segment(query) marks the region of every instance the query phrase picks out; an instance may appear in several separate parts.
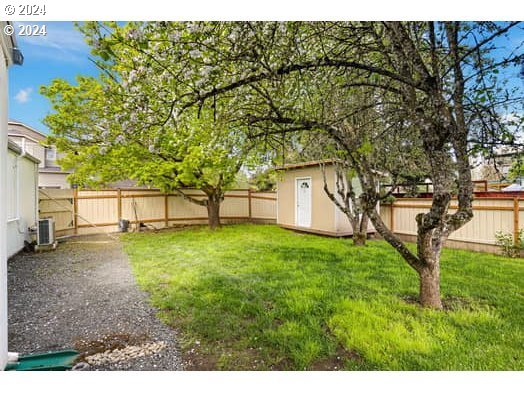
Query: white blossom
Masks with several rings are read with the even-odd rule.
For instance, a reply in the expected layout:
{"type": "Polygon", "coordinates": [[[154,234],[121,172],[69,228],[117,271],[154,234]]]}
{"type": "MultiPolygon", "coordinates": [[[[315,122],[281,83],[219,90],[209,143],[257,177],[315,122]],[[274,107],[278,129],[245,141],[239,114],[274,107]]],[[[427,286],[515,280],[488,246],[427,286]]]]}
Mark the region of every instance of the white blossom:
{"type": "Polygon", "coordinates": [[[169,34],[169,40],[175,42],[179,40],[181,36],[181,35],[180,31],[175,31],[169,34]]]}
{"type": "Polygon", "coordinates": [[[170,78],[170,74],[167,70],[163,70],[165,71],[161,74],[161,78],[160,76],[162,82],[167,82],[170,78]]]}
{"type": "Polygon", "coordinates": [[[207,65],[203,67],[202,66],[200,74],[204,77],[206,77],[212,72],[213,68],[212,66],[207,66],[207,65]]]}
{"type": "Polygon", "coordinates": [[[129,72],[128,79],[128,83],[131,84],[132,84],[137,77],[137,72],[136,70],[132,70],[129,72]]]}
{"type": "Polygon", "coordinates": [[[190,22],[188,25],[188,30],[192,33],[194,33],[198,31],[199,30],[199,26],[198,23],[194,23],[190,22]]]}
{"type": "Polygon", "coordinates": [[[137,40],[141,40],[143,37],[143,32],[138,29],[131,29],[128,33],[128,38],[130,39],[137,40]]]}
{"type": "Polygon", "coordinates": [[[190,57],[194,59],[200,58],[202,55],[201,51],[198,49],[194,49],[189,52],[190,57]]]}

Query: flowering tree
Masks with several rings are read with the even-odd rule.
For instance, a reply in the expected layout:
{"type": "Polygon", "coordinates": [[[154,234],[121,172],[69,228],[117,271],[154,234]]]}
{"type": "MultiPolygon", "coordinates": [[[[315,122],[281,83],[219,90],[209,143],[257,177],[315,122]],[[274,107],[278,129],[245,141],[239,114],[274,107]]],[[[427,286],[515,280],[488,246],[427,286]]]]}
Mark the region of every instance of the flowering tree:
{"type": "MultiPolygon", "coordinates": [[[[95,60],[103,72],[100,78],[78,77],[76,86],[57,79],[40,90],[51,100],[55,112],[46,117],[45,122],[53,132],[50,139],[65,156],[61,161],[62,167],[75,170],[70,180],[78,184],[94,186],[122,179],[134,179],[140,184],[150,185],[166,191],[178,193],[190,201],[207,207],[210,227],[215,228],[220,225],[219,212],[225,191],[235,183],[235,177],[241,168],[255,162],[257,155],[245,129],[235,121],[232,103],[227,96],[189,109],[177,115],[172,110],[171,100],[177,95],[179,56],[164,50],[170,44],[159,25],[138,28],[133,24],[121,27],[115,24],[101,25],[91,23],[84,26],[83,30],[94,49],[95,60]],[[204,191],[204,198],[195,198],[184,192],[187,187],[204,191]]],[[[189,74],[184,74],[188,84],[189,74]]]]}

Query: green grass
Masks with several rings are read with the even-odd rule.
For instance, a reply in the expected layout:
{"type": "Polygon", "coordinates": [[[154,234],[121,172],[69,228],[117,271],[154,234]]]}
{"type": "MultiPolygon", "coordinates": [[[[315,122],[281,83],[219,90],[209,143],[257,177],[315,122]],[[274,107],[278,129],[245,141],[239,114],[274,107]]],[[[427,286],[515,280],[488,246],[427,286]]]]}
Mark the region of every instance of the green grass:
{"type": "Polygon", "coordinates": [[[522,260],[456,250],[444,250],[442,257],[441,288],[447,311],[424,310],[412,301],[418,295],[418,277],[386,242],[370,241],[366,247],[354,247],[349,239],[336,239],[296,233],[273,226],[235,225],[213,232],[201,227],[175,232],[129,234],[122,237],[139,285],[150,293],[152,304],[158,308],[164,321],[178,329],[184,353],[204,359],[208,368],[235,370],[272,369],[289,370],[342,368],[350,370],[523,370],[524,268],[522,260]]]}

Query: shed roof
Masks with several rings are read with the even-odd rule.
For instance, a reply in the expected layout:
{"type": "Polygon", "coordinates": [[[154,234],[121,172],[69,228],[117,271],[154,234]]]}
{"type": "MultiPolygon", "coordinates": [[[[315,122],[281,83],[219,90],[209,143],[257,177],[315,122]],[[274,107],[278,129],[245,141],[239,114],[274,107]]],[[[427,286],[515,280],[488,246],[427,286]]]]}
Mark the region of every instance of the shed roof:
{"type": "Polygon", "coordinates": [[[325,160],[317,160],[298,163],[281,165],[276,167],[275,170],[287,170],[303,168],[313,166],[319,166],[320,164],[331,165],[340,160],[332,159],[327,159],[325,160]]]}
{"type": "Polygon", "coordinates": [[[524,191],[524,186],[519,184],[514,183],[506,187],[501,190],[503,192],[509,192],[520,191],[524,191]]]}

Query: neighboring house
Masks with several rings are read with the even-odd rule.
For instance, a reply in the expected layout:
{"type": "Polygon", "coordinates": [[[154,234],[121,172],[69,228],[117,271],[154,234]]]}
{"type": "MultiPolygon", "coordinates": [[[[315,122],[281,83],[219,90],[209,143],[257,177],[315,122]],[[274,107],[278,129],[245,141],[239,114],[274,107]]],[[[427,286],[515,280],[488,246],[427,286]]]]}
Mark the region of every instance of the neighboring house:
{"type": "Polygon", "coordinates": [[[508,180],[510,170],[514,164],[520,160],[524,162],[523,152],[510,147],[504,147],[499,149],[493,156],[494,157],[486,158],[481,156],[471,159],[472,163],[472,180],[504,181],[508,180]]]}
{"type": "MultiPolygon", "coordinates": [[[[333,236],[350,236],[353,232],[347,216],[329,199],[324,190],[324,181],[320,166],[322,162],[325,166],[327,184],[330,191],[336,194],[335,189],[335,170],[331,161],[312,161],[302,163],[285,165],[276,169],[282,172],[277,181],[277,224],[285,228],[333,236]]],[[[357,194],[360,188],[360,184],[356,178],[351,180],[357,194]]],[[[368,226],[368,233],[376,232],[370,222],[368,226]]]]}
{"type": "MultiPolygon", "coordinates": [[[[1,33],[0,36],[0,49],[2,54],[0,61],[0,370],[4,370],[7,364],[8,350],[7,329],[8,325],[7,312],[7,238],[8,193],[4,191],[8,188],[8,140],[7,135],[8,115],[7,111],[8,95],[8,66],[15,64],[22,64],[23,58],[21,54],[16,48],[16,43],[15,36],[1,33]]],[[[0,21],[0,31],[3,32],[12,25],[8,22],[0,21]]]]}
{"type": "Polygon", "coordinates": [[[23,123],[12,120],[8,124],[8,136],[10,140],[18,145],[21,149],[39,160],[40,164],[38,169],[39,177],[38,184],[39,188],[71,188],[66,178],[71,172],[62,170],[56,161],[59,157],[54,146],[49,146],[45,145],[46,135],[23,123]]]}
{"type": "Polygon", "coordinates": [[[10,141],[8,143],[7,166],[7,186],[6,190],[7,220],[7,257],[14,255],[22,249],[26,241],[31,243],[31,228],[35,230],[38,218],[38,169],[40,161],[20,148],[17,144],[10,141]]]}

